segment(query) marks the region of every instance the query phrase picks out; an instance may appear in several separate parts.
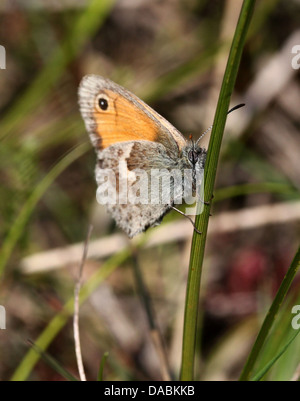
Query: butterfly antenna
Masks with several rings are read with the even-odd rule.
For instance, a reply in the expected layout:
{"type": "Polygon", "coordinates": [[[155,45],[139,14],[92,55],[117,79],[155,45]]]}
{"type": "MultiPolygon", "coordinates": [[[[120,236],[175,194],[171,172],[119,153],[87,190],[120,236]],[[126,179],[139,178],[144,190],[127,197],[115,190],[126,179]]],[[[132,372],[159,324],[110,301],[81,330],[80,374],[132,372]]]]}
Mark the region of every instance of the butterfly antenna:
{"type": "Polygon", "coordinates": [[[227,113],[227,114],[231,113],[231,112],[236,110],[240,108],[245,106],[245,104],[243,103],[241,104],[239,104],[230,109],[227,113]]]}
{"type": "Polygon", "coordinates": [[[200,140],[210,131],[211,131],[213,126],[212,124],[209,128],[204,131],[198,139],[196,143],[196,146],[200,140]]]}
{"type": "MultiPolygon", "coordinates": [[[[212,130],[213,126],[212,124],[210,127],[203,132],[197,141],[196,144],[198,144],[198,143],[208,132],[212,130]]],[[[242,103],[240,104],[239,104],[230,109],[227,113],[228,114],[240,108],[246,106],[244,105],[246,104],[242,103]]]]}

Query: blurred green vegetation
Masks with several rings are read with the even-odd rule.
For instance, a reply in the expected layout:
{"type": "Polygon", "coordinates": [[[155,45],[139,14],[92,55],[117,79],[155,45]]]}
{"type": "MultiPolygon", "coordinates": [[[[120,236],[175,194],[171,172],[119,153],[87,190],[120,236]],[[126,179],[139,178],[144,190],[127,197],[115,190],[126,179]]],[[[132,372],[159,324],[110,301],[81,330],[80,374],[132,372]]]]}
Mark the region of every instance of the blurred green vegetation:
{"type": "MultiPolygon", "coordinates": [[[[40,355],[23,344],[27,337],[34,341],[44,335],[37,345],[48,352],[68,371],[77,376],[70,316],[77,264],[71,263],[53,271],[47,268],[28,275],[22,268],[22,259],[30,255],[84,241],[89,222],[94,224],[93,238],[113,237],[118,230],[95,200],[94,166],[95,157],[78,110],[77,89],[82,76],[91,73],[107,76],[140,96],[184,133],[197,138],[211,123],[222,76],[222,64],[226,59],[236,20],[236,1],[179,0],[157,1],[80,1],[55,3],[24,1],[0,5],[0,45],[5,46],[7,58],[6,70],[0,70],[0,238],[0,303],[7,309],[8,329],[0,331],[0,379],[57,380],[61,376],[43,361],[37,362],[40,355]]],[[[213,207],[213,217],[226,213],[279,203],[286,204],[283,214],[289,215],[289,202],[299,202],[300,171],[299,158],[299,72],[292,69],[290,41],[298,45],[300,9],[297,1],[267,0],[257,4],[240,67],[233,102],[246,101],[245,110],[230,115],[224,138],[213,207]],[[255,86],[265,68],[275,85],[255,86]],[[279,65],[280,55],[288,62],[279,65]],[[270,68],[272,61],[279,69],[270,68]],[[276,92],[277,82],[283,82],[276,92]]],[[[147,320],[138,298],[131,254],[135,253],[145,278],[165,343],[173,376],[178,377],[181,329],[190,237],[146,248],[146,233],[141,246],[127,248],[105,260],[89,260],[85,267],[86,291],[82,296],[89,300],[82,305],[81,328],[83,355],[88,379],[95,381],[104,352],[109,352],[103,371],[103,380],[160,379],[159,362],[150,340],[147,320]],[[114,327],[115,319],[128,324],[128,331],[114,327]],[[107,312],[102,297],[100,289],[108,291],[107,312]],[[119,315],[113,313],[115,305],[119,306],[119,315]]],[[[262,320],[299,245],[299,216],[284,222],[262,223],[255,228],[216,232],[210,236],[207,244],[201,304],[202,308],[197,355],[197,378],[208,380],[236,380],[239,376],[262,320]]],[[[290,327],[292,306],[298,303],[299,282],[297,277],[258,363],[257,371],[263,368],[287,342],[294,332],[290,327]]],[[[299,364],[299,337],[263,378],[267,380],[290,380],[299,364]]],[[[180,217],[171,212],[162,224],[171,223],[180,217]]]]}

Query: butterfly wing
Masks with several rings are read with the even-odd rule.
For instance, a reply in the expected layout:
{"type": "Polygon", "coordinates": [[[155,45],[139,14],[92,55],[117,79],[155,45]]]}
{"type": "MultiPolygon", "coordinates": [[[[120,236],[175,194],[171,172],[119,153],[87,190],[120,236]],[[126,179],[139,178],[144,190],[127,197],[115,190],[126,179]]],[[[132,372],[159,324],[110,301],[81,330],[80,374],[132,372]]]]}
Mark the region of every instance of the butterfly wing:
{"type": "Polygon", "coordinates": [[[167,191],[170,187],[169,199],[162,201],[162,191],[159,187],[163,181],[167,183],[169,168],[176,163],[167,155],[161,143],[142,141],[128,141],[109,146],[98,153],[98,162],[96,166],[96,180],[98,185],[97,194],[97,199],[98,203],[106,205],[108,210],[116,221],[117,225],[125,231],[130,238],[152,226],[158,225],[164,216],[170,209],[174,199],[174,185],[165,185],[167,191]],[[160,168],[162,163],[169,167],[162,169],[160,168]],[[155,182],[159,184],[155,187],[155,182]]]}
{"type": "Polygon", "coordinates": [[[160,143],[165,146],[166,150],[178,154],[186,144],[186,140],[176,128],[135,95],[113,82],[97,75],[87,75],[82,80],[79,89],[79,101],[81,113],[93,144],[97,150],[102,150],[113,144],[126,141],[143,140],[160,143]]]}
{"type": "Polygon", "coordinates": [[[122,87],[107,79],[94,75],[89,75],[83,78],[79,88],[79,99],[80,109],[92,142],[96,150],[98,159],[96,167],[97,199],[100,204],[105,204],[118,225],[131,237],[152,226],[159,224],[164,215],[169,211],[176,195],[176,190],[181,191],[181,185],[170,184],[170,199],[161,201],[162,186],[153,189],[150,184],[152,178],[162,179],[161,173],[168,180],[168,172],[173,169],[180,171],[183,165],[178,165],[182,149],[186,146],[186,140],[177,129],[140,99],[122,87]],[[122,177],[124,177],[126,193],[122,190],[122,177]]]}

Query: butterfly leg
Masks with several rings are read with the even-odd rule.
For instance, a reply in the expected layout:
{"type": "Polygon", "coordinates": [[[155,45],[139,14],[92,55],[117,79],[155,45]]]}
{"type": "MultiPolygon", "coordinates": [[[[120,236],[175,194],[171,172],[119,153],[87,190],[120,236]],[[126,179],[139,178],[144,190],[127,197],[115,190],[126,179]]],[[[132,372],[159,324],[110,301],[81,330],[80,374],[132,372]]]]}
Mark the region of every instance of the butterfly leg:
{"type": "Polygon", "coordinates": [[[201,234],[203,233],[199,231],[195,226],[195,224],[191,218],[183,212],[173,206],[171,206],[171,208],[185,217],[189,219],[193,226],[195,231],[199,234],[201,234]]]}

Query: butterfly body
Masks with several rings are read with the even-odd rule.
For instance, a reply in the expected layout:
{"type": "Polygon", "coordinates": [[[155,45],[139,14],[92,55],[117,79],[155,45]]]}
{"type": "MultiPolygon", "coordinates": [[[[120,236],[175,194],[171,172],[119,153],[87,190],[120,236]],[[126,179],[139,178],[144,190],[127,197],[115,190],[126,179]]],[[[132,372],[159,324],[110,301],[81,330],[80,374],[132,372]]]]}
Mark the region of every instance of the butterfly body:
{"type": "Polygon", "coordinates": [[[79,101],[81,113],[97,155],[96,172],[97,189],[97,202],[105,204],[118,225],[131,237],[145,230],[149,227],[159,224],[164,216],[171,208],[175,204],[181,203],[184,191],[188,193],[195,191],[197,186],[197,176],[202,176],[206,157],[206,150],[192,141],[187,141],[177,129],[140,99],[122,87],[107,79],[94,75],[88,75],[82,79],[79,90],[79,101]],[[116,193],[100,191],[104,188],[117,188],[116,193]]]}

